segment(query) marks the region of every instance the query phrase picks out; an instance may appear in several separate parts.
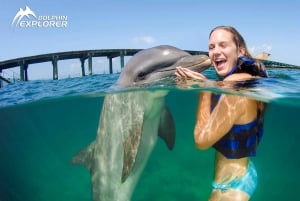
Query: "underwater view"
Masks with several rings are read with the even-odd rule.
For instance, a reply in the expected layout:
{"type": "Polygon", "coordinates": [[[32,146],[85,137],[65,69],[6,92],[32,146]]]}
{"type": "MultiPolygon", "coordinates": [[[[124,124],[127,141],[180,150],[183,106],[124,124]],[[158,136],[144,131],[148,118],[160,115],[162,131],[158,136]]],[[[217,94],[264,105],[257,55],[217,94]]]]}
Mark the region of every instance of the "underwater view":
{"type": "MultiPolygon", "coordinates": [[[[130,88],[123,90],[112,87],[118,78],[120,74],[106,74],[56,80],[39,80],[12,83],[0,89],[0,201],[89,201],[93,200],[92,187],[90,172],[86,167],[72,163],[74,156],[94,141],[97,137],[98,125],[105,97],[116,94],[137,93],[147,91],[155,93],[166,92],[165,101],[174,119],[176,131],[175,146],[170,150],[159,136],[137,183],[132,196],[132,201],[180,201],[184,200],[195,201],[207,200],[210,194],[214,168],[214,149],[198,150],[194,144],[193,132],[199,92],[206,90],[218,93],[224,93],[245,96],[265,102],[266,106],[264,125],[264,135],[257,151],[257,156],[252,158],[258,173],[258,187],[251,200],[255,201],[270,200],[298,200],[300,177],[297,173],[300,168],[300,159],[298,148],[300,140],[299,122],[300,106],[300,69],[270,68],[269,73],[269,78],[260,79],[254,82],[241,84],[239,88],[221,87],[212,82],[204,84],[196,81],[185,87],[178,86],[173,78],[164,79],[136,88],[130,88]]],[[[209,79],[216,79],[215,71],[210,68],[203,72],[209,79]]],[[[118,117],[118,114],[109,114],[113,117],[118,117]]]]}

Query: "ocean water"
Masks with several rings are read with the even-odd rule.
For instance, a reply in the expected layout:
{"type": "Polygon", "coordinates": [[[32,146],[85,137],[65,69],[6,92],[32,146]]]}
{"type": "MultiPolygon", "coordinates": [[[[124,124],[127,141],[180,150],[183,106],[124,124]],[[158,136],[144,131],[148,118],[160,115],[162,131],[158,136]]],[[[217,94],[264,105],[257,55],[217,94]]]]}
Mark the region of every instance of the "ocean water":
{"type": "MultiPolygon", "coordinates": [[[[109,87],[118,79],[118,74],[98,75],[58,80],[47,80],[24,82],[18,82],[8,85],[0,90],[0,201],[64,201],[68,200],[77,201],[92,201],[90,174],[85,167],[71,165],[71,159],[75,154],[95,139],[101,110],[104,98],[107,93],[119,93],[119,91],[109,87]]],[[[193,129],[195,121],[198,93],[203,90],[247,96],[267,103],[264,126],[265,133],[257,151],[257,156],[252,158],[256,166],[259,177],[258,188],[251,200],[261,201],[278,200],[299,200],[300,177],[298,173],[300,166],[299,146],[300,138],[299,122],[300,106],[300,70],[294,69],[279,69],[269,69],[269,78],[250,83],[243,83],[240,88],[221,88],[214,84],[195,83],[184,88],[175,86],[174,81],[169,79],[143,86],[142,90],[157,90],[166,89],[170,91],[166,98],[166,102],[170,109],[176,123],[176,140],[173,151],[168,150],[163,141],[159,138],[132,197],[132,201],[180,201],[184,200],[195,201],[206,201],[210,193],[213,174],[214,150],[210,149],[202,151],[195,148],[193,140],[193,129]]],[[[215,79],[214,72],[210,69],[204,72],[210,78],[215,79]]],[[[127,89],[131,91],[140,89],[127,89]]]]}

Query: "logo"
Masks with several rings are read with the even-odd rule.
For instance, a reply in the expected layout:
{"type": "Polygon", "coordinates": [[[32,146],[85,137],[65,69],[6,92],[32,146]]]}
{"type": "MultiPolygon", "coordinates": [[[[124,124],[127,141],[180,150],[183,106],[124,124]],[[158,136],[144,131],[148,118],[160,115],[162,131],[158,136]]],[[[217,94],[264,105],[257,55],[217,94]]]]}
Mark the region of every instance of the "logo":
{"type": "Polygon", "coordinates": [[[33,27],[40,28],[63,28],[67,27],[68,17],[63,15],[49,15],[51,16],[45,15],[36,15],[34,11],[27,6],[26,5],[25,9],[21,8],[19,10],[16,14],[11,24],[12,27],[29,28],[35,28],[33,27]]]}

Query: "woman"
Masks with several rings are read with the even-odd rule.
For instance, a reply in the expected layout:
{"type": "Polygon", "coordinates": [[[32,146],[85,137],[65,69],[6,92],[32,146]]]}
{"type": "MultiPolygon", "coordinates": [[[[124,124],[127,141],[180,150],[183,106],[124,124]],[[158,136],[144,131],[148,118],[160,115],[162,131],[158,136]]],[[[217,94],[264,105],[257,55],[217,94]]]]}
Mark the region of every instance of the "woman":
{"type": "MultiPolygon", "coordinates": [[[[254,165],[249,159],[250,156],[255,156],[257,146],[262,135],[263,113],[264,106],[261,102],[242,96],[213,94],[210,92],[200,92],[199,101],[195,127],[194,132],[194,138],[197,149],[206,149],[213,146],[216,150],[215,165],[215,172],[213,184],[213,189],[210,198],[211,201],[219,200],[238,201],[249,200],[256,188],[257,184],[257,174],[254,165]]],[[[209,37],[209,57],[218,75],[224,81],[235,81],[248,80],[257,77],[267,77],[267,73],[262,64],[254,60],[248,50],[244,40],[237,30],[229,26],[219,26],[212,30],[209,37]]],[[[204,75],[181,67],[177,67],[176,75],[181,79],[207,79],[204,75]]]]}

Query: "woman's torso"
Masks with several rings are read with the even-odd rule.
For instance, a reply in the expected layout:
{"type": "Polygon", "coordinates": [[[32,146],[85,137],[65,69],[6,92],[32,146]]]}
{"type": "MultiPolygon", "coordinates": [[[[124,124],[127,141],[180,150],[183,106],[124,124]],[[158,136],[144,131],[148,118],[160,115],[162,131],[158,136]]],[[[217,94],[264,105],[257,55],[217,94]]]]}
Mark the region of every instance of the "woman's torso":
{"type": "MultiPolygon", "coordinates": [[[[225,180],[229,182],[234,179],[242,177],[246,172],[247,171],[249,158],[247,157],[238,158],[234,159],[235,158],[228,158],[218,151],[216,151],[215,166],[215,182],[221,182],[225,180]]],[[[244,107],[242,108],[238,108],[243,110],[243,115],[242,115],[233,123],[236,125],[243,125],[248,124],[256,120],[257,120],[258,114],[258,102],[255,100],[244,97],[236,96],[236,101],[244,101],[244,107]]],[[[219,98],[226,98],[226,95],[223,95],[219,98]]]]}

